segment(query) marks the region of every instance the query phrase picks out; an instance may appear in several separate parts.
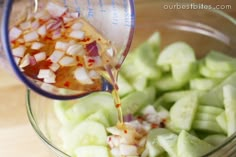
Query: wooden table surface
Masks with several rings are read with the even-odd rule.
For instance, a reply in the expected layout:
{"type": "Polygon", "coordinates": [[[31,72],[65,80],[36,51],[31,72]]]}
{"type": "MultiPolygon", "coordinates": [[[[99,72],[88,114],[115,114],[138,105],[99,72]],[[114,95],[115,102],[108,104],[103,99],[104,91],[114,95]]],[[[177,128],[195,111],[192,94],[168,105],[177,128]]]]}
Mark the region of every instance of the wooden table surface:
{"type": "MultiPolygon", "coordinates": [[[[0,157],[17,157],[15,156],[22,157],[52,157],[52,155],[47,151],[46,147],[40,140],[37,136],[30,124],[27,118],[25,104],[25,94],[26,90],[22,83],[20,82],[14,77],[0,69],[0,157]]],[[[142,3],[146,3],[146,0],[136,0],[137,5],[140,10],[142,10],[142,3]]],[[[234,13],[236,8],[235,3],[233,4],[234,10],[229,10],[229,12],[234,13]]],[[[138,9],[136,13],[141,14],[141,13],[138,9]]],[[[226,3],[230,2],[225,0],[226,3]]],[[[232,0],[231,2],[236,2],[232,0]]],[[[222,5],[224,3],[221,1],[222,5]]],[[[147,11],[149,10],[144,10],[147,11]]]]}

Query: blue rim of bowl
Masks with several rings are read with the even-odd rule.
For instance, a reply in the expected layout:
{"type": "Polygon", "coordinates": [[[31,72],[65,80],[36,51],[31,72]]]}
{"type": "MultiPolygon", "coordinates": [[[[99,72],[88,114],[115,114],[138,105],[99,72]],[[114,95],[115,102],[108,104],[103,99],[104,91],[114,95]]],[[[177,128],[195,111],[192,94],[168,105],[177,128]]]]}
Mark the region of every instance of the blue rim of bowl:
{"type": "MultiPolygon", "coordinates": [[[[79,97],[82,97],[89,94],[71,95],[65,95],[67,96],[53,94],[42,89],[37,86],[24,75],[20,70],[18,66],[15,61],[14,57],[12,53],[10,42],[8,34],[9,30],[9,21],[14,0],[7,0],[4,5],[2,13],[1,28],[1,37],[2,45],[3,49],[12,68],[17,77],[30,89],[31,89],[37,93],[46,97],[54,99],[62,100],[66,100],[75,99],[79,97]]],[[[132,41],[134,33],[135,25],[135,13],[134,0],[128,0],[130,7],[131,14],[131,18],[130,25],[131,25],[127,44],[126,48],[124,50],[124,55],[125,57],[128,53],[131,46],[132,41]]],[[[103,83],[102,89],[105,90],[108,88],[110,88],[108,84],[107,83],[103,83]]]]}

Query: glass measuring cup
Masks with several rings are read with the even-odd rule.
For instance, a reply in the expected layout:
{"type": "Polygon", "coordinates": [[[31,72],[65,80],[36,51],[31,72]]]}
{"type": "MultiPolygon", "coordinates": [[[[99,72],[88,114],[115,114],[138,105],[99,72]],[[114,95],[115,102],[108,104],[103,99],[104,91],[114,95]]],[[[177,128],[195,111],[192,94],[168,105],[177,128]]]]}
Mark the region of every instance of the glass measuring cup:
{"type": "MultiPolygon", "coordinates": [[[[117,61],[116,67],[119,68],[128,52],[131,42],[133,36],[134,28],[135,17],[134,8],[134,0],[121,0],[117,1],[113,0],[98,0],[94,1],[90,0],[54,0],[54,2],[66,7],[71,11],[76,12],[82,17],[86,19],[103,37],[111,41],[112,45],[116,48],[118,53],[115,57],[117,61]]],[[[15,61],[14,57],[12,53],[11,46],[9,39],[9,26],[17,20],[22,17],[22,13],[26,16],[32,13],[36,10],[39,10],[44,7],[48,0],[34,0],[36,1],[28,0],[21,0],[17,1],[2,1],[2,2],[1,37],[2,50],[0,52],[0,59],[1,63],[7,70],[11,68],[17,76],[26,86],[40,94],[50,98],[59,99],[71,99],[80,97],[90,93],[86,92],[70,90],[66,90],[52,86],[49,86],[49,88],[41,88],[42,82],[36,81],[28,77],[22,73],[15,61]]],[[[111,88],[109,84],[106,80],[103,80],[100,89],[105,91],[111,88]]]]}

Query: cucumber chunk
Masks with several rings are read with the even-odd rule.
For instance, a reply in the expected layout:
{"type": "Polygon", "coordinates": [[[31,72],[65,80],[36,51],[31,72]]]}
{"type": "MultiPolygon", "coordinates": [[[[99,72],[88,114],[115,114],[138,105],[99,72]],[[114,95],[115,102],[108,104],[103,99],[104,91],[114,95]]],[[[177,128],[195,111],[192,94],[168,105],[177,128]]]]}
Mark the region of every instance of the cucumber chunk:
{"type": "Polygon", "coordinates": [[[153,51],[159,53],[160,46],[161,42],[161,37],[159,32],[154,32],[148,39],[147,41],[150,45],[152,47],[153,51]]]}
{"type": "Polygon", "coordinates": [[[146,90],[145,89],[147,86],[147,80],[148,82],[147,78],[141,75],[139,76],[137,76],[131,80],[130,81],[135,90],[140,91],[146,90]]]}
{"type": "Polygon", "coordinates": [[[210,135],[205,138],[204,137],[204,141],[205,141],[213,146],[217,146],[221,144],[226,140],[227,136],[220,134],[212,134],[214,135],[210,135]]]}
{"type": "Polygon", "coordinates": [[[179,135],[177,145],[178,156],[181,157],[199,157],[203,155],[213,149],[213,146],[202,140],[190,134],[183,130],[179,135]]]}
{"type": "Polygon", "coordinates": [[[223,107],[223,86],[229,84],[233,86],[236,86],[236,72],[235,72],[230,75],[223,81],[218,85],[208,92],[200,97],[200,103],[203,104],[207,105],[223,107]]]}
{"type": "Polygon", "coordinates": [[[216,115],[216,116],[220,114],[224,111],[223,109],[218,107],[212,106],[199,105],[197,109],[197,113],[203,113],[211,115],[216,115]]]}
{"type": "Polygon", "coordinates": [[[232,135],[236,130],[236,88],[234,86],[230,85],[225,85],[223,88],[223,94],[224,100],[225,112],[227,123],[227,130],[228,136],[232,135]]]}
{"type": "Polygon", "coordinates": [[[205,113],[196,113],[195,120],[206,121],[215,121],[216,119],[216,115],[205,113]]]}
{"type": "Polygon", "coordinates": [[[182,91],[173,91],[164,93],[164,94],[155,101],[153,105],[154,105],[155,109],[156,108],[161,105],[162,106],[168,108],[167,105],[172,104],[178,100],[179,99],[193,92],[193,91],[188,90],[184,90],[182,91]]]}
{"type": "Polygon", "coordinates": [[[179,82],[188,82],[189,80],[197,75],[198,71],[196,62],[193,62],[187,63],[184,62],[179,64],[174,64],[170,67],[172,67],[172,75],[175,80],[179,82]]]}
{"type": "Polygon", "coordinates": [[[227,125],[227,121],[225,113],[225,111],[223,112],[216,117],[216,120],[217,122],[224,132],[225,133],[227,134],[227,130],[228,126],[227,125]]]}
{"type": "Polygon", "coordinates": [[[166,133],[168,134],[163,134],[158,136],[157,138],[158,142],[163,149],[167,152],[170,157],[177,157],[177,146],[178,136],[176,134],[172,133],[166,133]]]}
{"type": "Polygon", "coordinates": [[[120,74],[118,75],[118,79],[117,83],[119,87],[119,94],[121,97],[133,91],[134,90],[131,84],[120,74]]]}
{"type": "Polygon", "coordinates": [[[197,90],[209,90],[213,88],[217,83],[219,81],[213,80],[215,79],[200,78],[196,78],[191,80],[190,81],[190,89],[197,90]]]}
{"type": "Polygon", "coordinates": [[[64,142],[65,150],[69,150],[68,151],[73,153],[73,152],[77,147],[82,146],[91,145],[95,145],[106,146],[107,144],[106,140],[107,138],[107,134],[104,126],[100,123],[93,121],[87,120],[82,122],[72,130],[72,132],[65,138],[63,142],[64,142]]]}
{"type": "Polygon", "coordinates": [[[129,114],[133,114],[137,112],[146,105],[147,105],[152,102],[151,101],[149,98],[148,94],[145,94],[145,92],[138,91],[134,91],[136,92],[133,92],[129,94],[121,99],[122,110],[124,115],[129,114]]]}
{"type": "Polygon", "coordinates": [[[236,61],[235,59],[220,52],[213,50],[209,52],[205,58],[206,65],[209,69],[217,71],[225,71],[230,72],[236,69],[236,61]]]}
{"type": "Polygon", "coordinates": [[[72,121],[76,123],[78,123],[85,119],[90,115],[98,111],[99,110],[104,110],[104,112],[108,113],[109,117],[109,122],[111,125],[115,125],[117,122],[117,112],[114,103],[113,99],[110,93],[106,92],[95,92],[97,93],[92,93],[84,97],[79,99],[73,106],[66,111],[66,114],[70,121],[72,121]]]}
{"type": "Polygon", "coordinates": [[[109,152],[107,147],[101,146],[95,146],[92,145],[88,146],[84,146],[78,147],[75,151],[76,157],[110,157],[109,152]]]}
{"type": "Polygon", "coordinates": [[[184,62],[186,63],[190,63],[196,61],[194,50],[186,43],[181,41],[179,41],[171,44],[165,47],[160,54],[157,60],[157,64],[160,65],[170,65],[179,64],[184,62]]]}
{"type": "Polygon", "coordinates": [[[108,119],[109,119],[109,115],[103,110],[98,110],[98,111],[94,113],[89,116],[88,116],[87,120],[90,120],[95,121],[100,123],[106,127],[109,127],[110,125],[108,119]]]}
{"type": "Polygon", "coordinates": [[[194,120],[193,123],[192,128],[198,130],[207,132],[212,133],[224,133],[223,131],[216,121],[206,121],[198,120],[194,120]]]}
{"type": "Polygon", "coordinates": [[[202,75],[207,78],[211,78],[222,79],[226,78],[229,74],[230,76],[230,72],[224,71],[218,71],[209,69],[206,65],[200,65],[199,71],[201,75],[202,75]]]}
{"type": "Polygon", "coordinates": [[[174,126],[175,127],[180,129],[189,130],[190,130],[192,125],[193,119],[194,119],[198,104],[198,96],[196,93],[192,93],[190,94],[185,96],[181,98],[171,107],[170,112],[170,120],[174,126]]]}
{"type": "Polygon", "coordinates": [[[158,90],[163,91],[168,91],[181,89],[186,83],[181,81],[176,81],[171,75],[167,75],[165,76],[164,76],[158,80],[157,80],[155,85],[158,90]]]}
{"type": "Polygon", "coordinates": [[[158,141],[158,137],[164,134],[168,134],[172,133],[167,129],[159,128],[155,129],[151,129],[153,130],[149,131],[147,138],[146,147],[147,148],[149,153],[149,157],[155,157],[163,153],[164,151],[164,150],[160,145],[158,141]]]}
{"type": "Polygon", "coordinates": [[[69,109],[70,106],[67,101],[54,100],[54,101],[53,105],[55,114],[58,120],[59,120],[61,124],[66,126],[71,124],[71,123],[66,114],[65,113],[67,109],[69,109]]]}
{"type": "Polygon", "coordinates": [[[135,63],[134,64],[138,66],[135,68],[139,68],[142,72],[142,76],[147,76],[145,77],[154,79],[153,78],[157,79],[161,76],[161,72],[160,69],[158,69],[156,64],[155,63],[156,60],[158,55],[158,52],[155,52],[148,42],[145,42],[137,48],[135,49],[134,53],[136,53],[135,63]]]}

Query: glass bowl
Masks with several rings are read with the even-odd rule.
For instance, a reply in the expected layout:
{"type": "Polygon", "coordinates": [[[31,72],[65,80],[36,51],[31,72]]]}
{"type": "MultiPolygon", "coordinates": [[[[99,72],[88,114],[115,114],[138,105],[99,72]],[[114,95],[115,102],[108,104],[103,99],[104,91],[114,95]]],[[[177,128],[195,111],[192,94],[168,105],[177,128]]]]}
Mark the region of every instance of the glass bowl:
{"type": "MultiPolygon", "coordinates": [[[[216,50],[220,51],[232,56],[236,56],[235,52],[236,50],[236,22],[235,18],[227,14],[221,10],[209,10],[207,8],[201,8],[202,5],[198,5],[198,8],[183,9],[176,7],[179,5],[185,6],[197,5],[197,3],[179,3],[167,1],[148,0],[142,1],[136,0],[136,26],[133,43],[131,49],[133,49],[148,38],[152,33],[156,31],[160,32],[162,39],[161,48],[175,41],[184,41],[191,45],[197,53],[196,52],[197,57],[201,58],[209,52],[213,48],[216,50]]],[[[70,157],[63,151],[61,141],[58,135],[58,131],[61,126],[60,122],[56,117],[53,110],[53,102],[54,100],[43,97],[29,90],[28,89],[27,98],[27,110],[29,119],[34,129],[39,136],[54,153],[56,156],[65,157],[70,157]]],[[[212,157],[225,157],[236,156],[236,134],[234,134],[225,141],[225,142],[204,156],[212,157]]],[[[215,5],[211,4],[211,8],[215,5]]],[[[226,9],[223,11],[230,11],[226,9]]],[[[222,4],[221,7],[225,7],[222,4]]]]}

